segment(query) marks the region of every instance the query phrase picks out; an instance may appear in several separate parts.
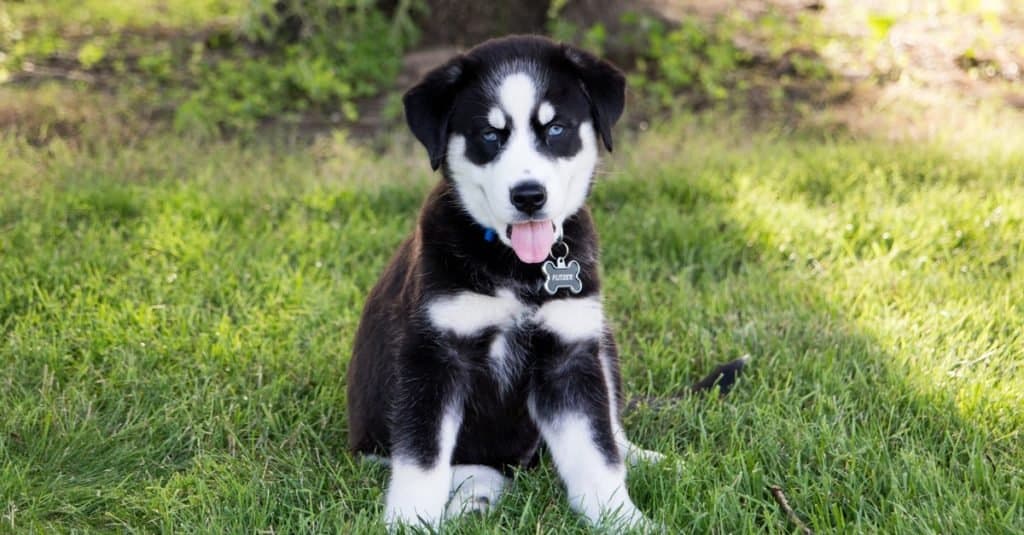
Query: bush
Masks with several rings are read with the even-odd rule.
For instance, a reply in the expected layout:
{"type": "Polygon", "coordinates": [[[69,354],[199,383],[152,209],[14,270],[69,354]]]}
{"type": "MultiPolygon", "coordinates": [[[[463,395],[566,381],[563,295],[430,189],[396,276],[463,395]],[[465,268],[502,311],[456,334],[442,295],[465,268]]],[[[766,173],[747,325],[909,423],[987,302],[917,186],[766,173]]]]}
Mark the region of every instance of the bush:
{"type": "Polygon", "coordinates": [[[699,102],[710,103],[725,101],[735,84],[736,71],[751,60],[749,55],[735,45],[729,36],[691,20],[685,20],[677,27],[671,29],[659,20],[635,13],[625,13],[623,23],[637,42],[634,46],[637,53],[635,68],[630,76],[631,85],[646,99],[656,107],[672,107],[676,105],[680,93],[686,93],[699,102]]]}
{"type": "Polygon", "coordinates": [[[241,26],[241,43],[222,58],[209,62],[198,74],[198,85],[176,112],[175,125],[181,129],[246,131],[256,127],[262,120],[277,116],[293,116],[310,111],[328,114],[339,111],[347,120],[354,121],[358,116],[355,100],[379,94],[397,75],[402,53],[416,38],[415,26],[408,24],[412,2],[401,2],[391,17],[387,16],[368,0],[253,0],[241,26]]]}

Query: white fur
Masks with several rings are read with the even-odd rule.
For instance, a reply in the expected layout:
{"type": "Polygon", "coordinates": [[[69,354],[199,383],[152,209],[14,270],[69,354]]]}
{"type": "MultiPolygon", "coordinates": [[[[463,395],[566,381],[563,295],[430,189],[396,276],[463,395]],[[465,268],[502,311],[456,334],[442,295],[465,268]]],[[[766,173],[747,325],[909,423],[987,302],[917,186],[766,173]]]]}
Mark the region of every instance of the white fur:
{"type": "Polygon", "coordinates": [[[543,101],[538,108],[537,115],[538,122],[542,125],[546,125],[553,120],[555,113],[553,106],[548,101],[543,101]]]}
{"type": "Polygon", "coordinates": [[[603,334],[604,322],[602,305],[599,297],[588,297],[586,298],[568,298],[549,301],[540,307],[535,314],[534,319],[539,325],[557,335],[566,342],[574,342],[599,338],[603,334]]]}
{"type": "MultiPolygon", "coordinates": [[[[597,161],[598,150],[595,132],[590,121],[583,122],[578,129],[582,146],[578,153],[568,158],[552,158],[538,152],[536,135],[530,125],[530,119],[539,97],[538,85],[524,66],[522,70],[509,69],[507,75],[492,84],[496,103],[504,113],[502,119],[510,133],[497,159],[482,166],[476,165],[465,156],[467,141],[462,134],[452,134],[449,140],[447,158],[451,175],[463,205],[469,214],[481,225],[497,230],[497,237],[508,246],[511,241],[503,230],[517,219],[518,212],[511,203],[509,192],[514,185],[528,179],[537,181],[546,188],[547,202],[538,217],[550,218],[556,227],[556,237],[561,237],[564,220],[574,214],[583,206],[597,161]]],[[[489,111],[488,122],[492,119],[489,111]]]]}
{"type": "Polygon", "coordinates": [[[616,425],[615,436],[616,444],[623,456],[626,464],[631,467],[641,464],[654,464],[662,462],[666,459],[665,455],[659,452],[645,449],[638,446],[627,439],[625,434],[620,425],[616,425]]]}
{"type": "Polygon", "coordinates": [[[506,119],[504,114],[499,107],[494,107],[490,109],[487,118],[488,122],[493,128],[501,130],[505,128],[506,124],[506,119]]]}
{"type": "Polygon", "coordinates": [[[592,523],[597,524],[609,520],[623,528],[645,526],[647,521],[631,500],[625,485],[626,469],[622,463],[609,464],[593,440],[593,432],[590,421],[582,414],[566,413],[550,421],[538,419],[539,427],[559,473],[565,485],[571,507],[583,515],[592,523]]]}
{"type": "Polygon", "coordinates": [[[662,462],[666,457],[661,453],[641,448],[628,440],[618,415],[618,394],[612,374],[609,356],[603,348],[598,355],[602,373],[608,394],[610,419],[617,448],[628,466],[635,466],[642,463],[655,463],[662,462]]]}
{"type": "Polygon", "coordinates": [[[494,377],[498,383],[502,394],[507,393],[512,386],[520,367],[519,357],[511,351],[508,345],[507,336],[507,332],[503,331],[496,335],[491,344],[489,350],[488,355],[491,367],[494,377]]]}
{"type": "Polygon", "coordinates": [[[505,329],[513,326],[526,309],[525,305],[519,301],[509,289],[501,289],[493,296],[467,291],[436,299],[428,304],[428,315],[433,326],[440,330],[452,332],[460,336],[470,336],[490,327],[505,329]]]}
{"type": "Polygon", "coordinates": [[[555,219],[558,230],[557,235],[561,235],[562,224],[565,218],[575,213],[584,204],[589,191],[590,181],[595,169],[598,157],[596,134],[589,120],[581,123],[578,129],[582,145],[580,150],[573,158],[560,160],[560,172],[567,180],[561,213],[566,215],[561,219],[555,219]]]}
{"type": "Polygon", "coordinates": [[[484,512],[494,508],[503,493],[508,481],[500,472],[487,466],[477,465],[457,465],[452,467],[451,492],[451,497],[446,509],[445,516],[449,518],[469,512],[479,511],[484,512]]]}
{"type": "Polygon", "coordinates": [[[498,87],[498,97],[500,105],[513,120],[515,129],[525,130],[529,123],[530,114],[534,108],[537,98],[538,88],[533,79],[527,74],[523,72],[508,75],[498,87]]]}
{"type": "Polygon", "coordinates": [[[396,456],[391,459],[391,475],[385,500],[385,521],[389,529],[393,531],[403,524],[408,525],[424,524],[435,527],[439,526],[444,515],[452,478],[451,458],[461,422],[461,410],[451,408],[443,414],[438,436],[439,446],[439,455],[434,465],[427,468],[422,467],[414,460],[396,456]]]}

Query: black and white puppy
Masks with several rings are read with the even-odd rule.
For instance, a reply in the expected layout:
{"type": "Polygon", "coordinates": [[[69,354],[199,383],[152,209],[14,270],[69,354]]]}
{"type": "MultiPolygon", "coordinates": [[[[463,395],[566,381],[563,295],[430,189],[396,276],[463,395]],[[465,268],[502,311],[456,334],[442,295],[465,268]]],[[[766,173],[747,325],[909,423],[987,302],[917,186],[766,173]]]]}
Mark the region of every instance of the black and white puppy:
{"type": "Polygon", "coordinates": [[[602,308],[597,235],[585,203],[598,161],[599,143],[612,150],[612,127],[623,112],[625,80],[620,70],[588,53],[538,37],[518,36],[488,41],[431,72],[403,97],[409,128],[426,147],[433,169],[443,168],[443,178],[424,203],[414,232],[400,247],[366,302],[349,370],[348,403],[350,446],[357,452],[390,458],[391,474],[385,502],[386,521],[391,528],[404,524],[438,525],[445,517],[493,505],[504,489],[508,468],[536,464],[540,445],[545,444],[565,485],[572,507],[592,522],[612,521],[622,528],[646,523],[627,493],[625,463],[658,455],[634,447],[625,436],[619,417],[622,404],[617,349],[602,308]],[[567,267],[544,261],[563,256],[567,267]]]}

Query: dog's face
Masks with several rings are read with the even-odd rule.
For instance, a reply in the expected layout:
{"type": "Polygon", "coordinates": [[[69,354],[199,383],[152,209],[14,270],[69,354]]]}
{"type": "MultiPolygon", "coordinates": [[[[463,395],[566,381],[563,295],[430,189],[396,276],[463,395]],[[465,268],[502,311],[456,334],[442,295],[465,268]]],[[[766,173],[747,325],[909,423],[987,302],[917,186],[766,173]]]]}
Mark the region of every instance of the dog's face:
{"type": "Polygon", "coordinates": [[[404,101],[409,127],[427,149],[434,170],[443,165],[446,178],[452,181],[466,211],[482,226],[494,230],[501,241],[512,248],[522,262],[541,263],[562,233],[563,222],[584,205],[597,161],[599,135],[609,151],[612,147],[610,128],[623,112],[625,79],[616,68],[583,51],[536,37],[514,37],[490,41],[452,60],[427,75],[424,80],[405,95],[404,101]]]}

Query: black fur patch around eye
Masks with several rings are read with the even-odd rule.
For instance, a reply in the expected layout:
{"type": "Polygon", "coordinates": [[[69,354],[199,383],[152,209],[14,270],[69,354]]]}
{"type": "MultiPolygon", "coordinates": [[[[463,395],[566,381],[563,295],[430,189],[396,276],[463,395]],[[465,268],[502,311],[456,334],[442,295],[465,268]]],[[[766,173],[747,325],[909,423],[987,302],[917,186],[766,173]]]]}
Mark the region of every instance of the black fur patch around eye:
{"type": "Polygon", "coordinates": [[[514,130],[528,127],[536,150],[541,154],[553,159],[570,158],[579,153],[583,146],[579,130],[581,123],[593,122],[589,103],[577,80],[568,74],[536,67],[530,72],[525,72],[537,86],[539,100],[534,102],[528,125],[515,124],[514,119],[506,114],[504,129],[496,130],[487,119],[489,112],[496,107],[501,109],[495,89],[510,73],[494,66],[494,72],[478,73],[478,78],[460,92],[450,119],[450,133],[464,137],[466,141],[465,158],[476,165],[483,166],[499,158],[514,130]],[[554,119],[542,125],[537,118],[537,110],[546,101],[555,111],[554,119]],[[548,136],[547,127],[556,123],[563,127],[564,131],[559,136],[548,136]],[[500,134],[498,143],[485,141],[483,134],[494,129],[500,134]]]}
{"type": "Polygon", "coordinates": [[[472,162],[477,165],[483,165],[492,161],[498,157],[506,146],[510,133],[508,129],[502,129],[498,130],[488,125],[487,126],[475,128],[465,135],[466,139],[466,157],[472,162]],[[483,135],[488,132],[493,132],[497,137],[497,141],[488,141],[483,135]]]}
{"type": "Polygon", "coordinates": [[[561,73],[553,72],[547,75],[548,84],[540,101],[550,103],[555,113],[552,120],[543,125],[538,121],[535,109],[531,121],[538,144],[538,151],[553,158],[572,158],[583,148],[579,128],[582,123],[591,120],[589,105],[584,94],[570,78],[561,73]],[[554,124],[562,126],[564,131],[558,136],[548,136],[548,128],[554,124]]]}
{"type": "Polygon", "coordinates": [[[556,119],[547,125],[541,125],[535,121],[533,126],[538,142],[538,151],[542,154],[555,158],[570,158],[575,155],[581,150],[582,146],[579,130],[577,125],[571,125],[559,122],[557,116],[556,119]],[[557,123],[563,127],[563,131],[560,135],[554,136],[548,135],[548,128],[552,123],[557,123]]]}
{"type": "Polygon", "coordinates": [[[465,157],[471,162],[476,165],[482,166],[496,159],[502,152],[510,136],[511,119],[506,116],[505,128],[499,129],[494,128],[488,120],[488,114],[496,105],[494,97],[488,94],[479,82],[465,89],[459,97],[459,103],[454,109],[451,120],[451,133],[464,137],[466,142],[465,157]],[[498,141],[491,142],[484,139],[484,133],[494,131],[498,136],[498,141]]]}

